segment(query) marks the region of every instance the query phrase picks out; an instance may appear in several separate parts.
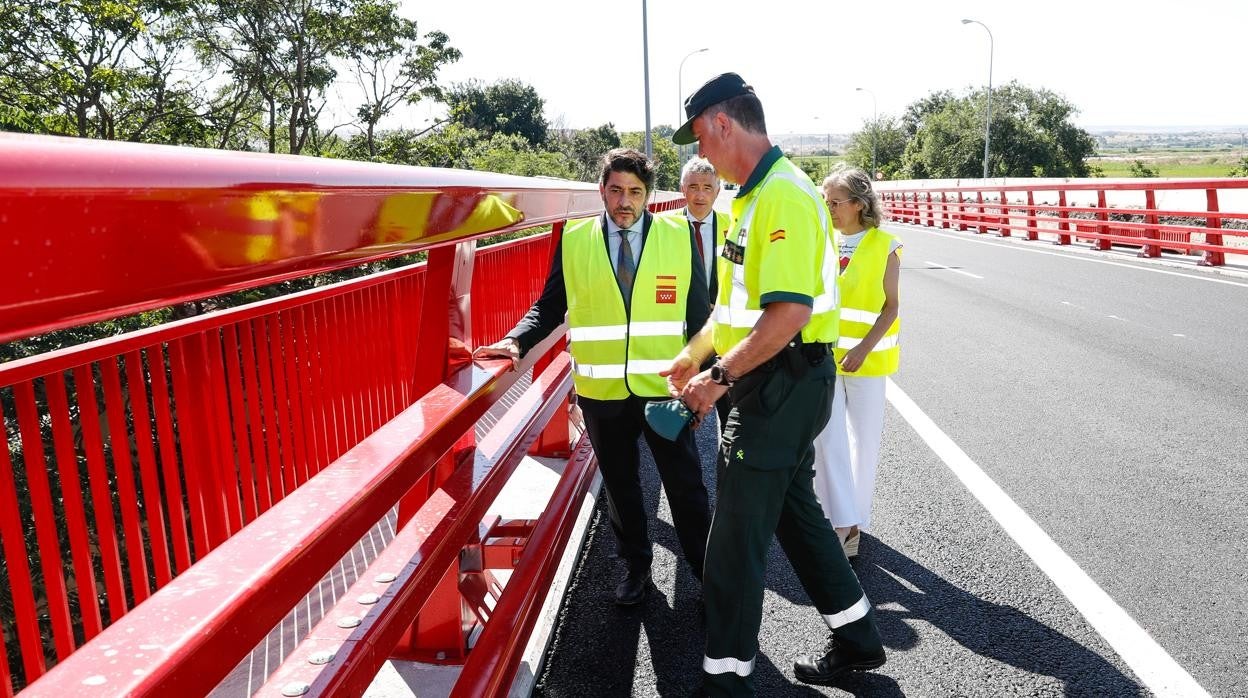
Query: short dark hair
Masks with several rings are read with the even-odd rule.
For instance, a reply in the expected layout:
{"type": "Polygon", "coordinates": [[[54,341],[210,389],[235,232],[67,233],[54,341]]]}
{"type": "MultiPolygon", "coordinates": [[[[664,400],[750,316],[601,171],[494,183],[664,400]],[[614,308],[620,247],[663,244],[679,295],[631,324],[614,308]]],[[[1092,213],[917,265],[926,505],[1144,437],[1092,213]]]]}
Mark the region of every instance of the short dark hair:
{"type": "Polygon", "coordinates": [[[720,110],[737,122],[748,132],[765,135],[767,132],[763,107],[758,97],[754,94],[745,94],[732,97],[708,108],[708,112],[713,114],[720,110]]]}
{"type": "Polygon", "coordinates": [[[656,173],[653,163],[642,153],[632,148],[616,148],[607,152],[601,160],[600,185],[605,185],[611,172],[623,172],[632,174],[642,181],[648,193],[654,188],[656,173]]]}

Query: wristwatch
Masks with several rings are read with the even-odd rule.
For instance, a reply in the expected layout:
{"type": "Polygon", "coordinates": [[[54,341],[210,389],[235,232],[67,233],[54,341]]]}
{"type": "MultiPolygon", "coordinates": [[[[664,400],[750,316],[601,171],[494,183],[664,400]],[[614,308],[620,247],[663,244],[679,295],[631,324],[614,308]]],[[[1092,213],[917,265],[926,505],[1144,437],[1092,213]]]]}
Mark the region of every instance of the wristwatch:
{"type": "Polygon", "coordinates": [[[736,380],[718,360],[710,368],[710,376],[712,381],[723,386],[731,387],[736,380]]]}

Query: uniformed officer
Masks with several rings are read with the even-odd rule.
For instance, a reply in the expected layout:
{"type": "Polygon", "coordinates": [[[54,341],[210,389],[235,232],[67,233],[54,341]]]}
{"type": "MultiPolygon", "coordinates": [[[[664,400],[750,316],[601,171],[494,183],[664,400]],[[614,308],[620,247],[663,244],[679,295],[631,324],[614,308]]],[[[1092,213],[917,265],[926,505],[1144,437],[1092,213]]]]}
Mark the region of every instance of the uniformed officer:
{"type": "Polygon", "coordinates": [[[646,401],[668,397],[666,383],[658,374],[680,352],[688,336],[698,331],[708,318],[709,304],[703,264],[695,258],[689,226],[682,220],[652,215],[644,208],[655,179],[653,164],[637,150],[619,148],[609,151],[602,160],[600,188],[605,214],[567,222],[543,291],[531,309],[501,341],[477,350],[476,355],[518,359],[568,318],[575,387],[579,405],[604,478],[612,524],[627,570],[615,593],[615,603],[626,607],[641,603],[649,585],[652,551],[640,482],[638,436],[646,436],[670,504],[677,536],[694,576],[701,580],[705,542],[709,526],[708,499],[692,429],[684,429],[674,442],[656,434],[643,419],[646,401]]]}
{"type": "Polygon", "coordinates": [[[835,242],[825,205],[813,183],[768,140],[761,101],[738,74],[726,73],[710,80],[684,102],[688,119],[672,137],[677,144],[696,142],[724,179],[742,184],[732,204],[732,224],[718,265],[719,289],[711,323],[690,342],[665,375],[692,410],[703,416],[727,390],[733,403],[721,441],[717,505],[707,547],[704,586],[708,643],[703,664],[703,686],[708,695],[752,695],[766,554],[774,532],[805,589],[832,632],[833,648],[822,657],[801,657],[793,664],[796,678],[809,683],[829,683],[845,672],[879,667],[886,660],[871,608],[813,491],[813,439],[828,421],[835,368],[828,346],[837,338],[837,296],[835,242]],[[697,370],[712,349],[721,357],[708,371],[697,370]]]}

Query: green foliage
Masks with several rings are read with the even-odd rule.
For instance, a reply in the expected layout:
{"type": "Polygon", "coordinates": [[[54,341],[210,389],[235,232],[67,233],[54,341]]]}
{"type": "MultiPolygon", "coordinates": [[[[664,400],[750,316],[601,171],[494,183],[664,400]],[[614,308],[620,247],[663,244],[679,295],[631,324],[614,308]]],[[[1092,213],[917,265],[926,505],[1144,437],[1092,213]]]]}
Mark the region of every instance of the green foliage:
{"type": "Polygon", "coordinates": [[[621,137],[612,124],[608,123],[595,128],[577,130],[558,138],[557,149],[567,157],[573,178],[579,181],[598,181],[601,156],[609,150],[621,146],[621,137]]]}
{"type": "Polygon", "coordinates": [[[0,0],[0,102],[7,106],[0,120],[3,128],[30,132],[109,139],[201,145],[198,112],[201,106],[192,83],[180,78],[186,38],[179,30],[185,19],[184,5],[166,0],[109,0],[105,2],[82,0],[0,0]]]}
{"type": "Polygon", "coordinates": [[[1226,176],[1231,177],[1248,177],[1248,157],[1241,158],[1240,162],[1228,172],[1226,176]]]}
{"type": "Polygon", "coordinates": [[[874,124],[868,122],[863,129],[852,134],[845,155],[845,161],[870,173],[874,147],[876,169],[886,179],[893,179],[902,168],[907,140],[905,124],[890,116],[885,115],[878,118],[874,124]]]}
{"type": "MultiPolygon", "coordinates": [[[[652,157],[656,171],[655,190],[674,191],[679,189],[680,170],[681,164],[676,146],[670,139],[661,137],[656,130],[651,130],[652,157]]],[[[620,140],[620,146],[635,149],[642,152],[645,150],[644,131],[622,133],[620,140]]],[[[606,150],[599,152],[600,157],[606,150]]]]}
{"type": "Polygon", "coordinates": [[[498,133],[521,136],[534,146],[546,145],[548,125],[543,115],[544,101],[533,87],[518,80],[506,79],[487,85],[475,80],[456,85],[449,90],[446,97],[450,110],[450,120],[465,127],[475,129],[489,136],[498,133]]]}
{"type": "Polygon", "coordinates": [[[1140,178],[1150,178],[1159,176],[1159,172],[1156,168],[1150,167],[1141,160],[1136,159],[1131,162],[1130,169],[1130,176],[1140,178]]]}
{"type": "Polygon", "coordinates": [[[566,156],[561,153],[545,151],[535,148],[522,136],[497,133],[487,141],[481,141],[472,149],[469,158],[469,169],[526,176],[545,176],[571,179],[572,171],[566,156]]]}
{"type": "Polygon", "coordinates": [[[448,44],[449,36],[436,30],[423,36],[427,43],[422,43],[416,21],[400,17],[397,3],[387,0],[371,0],[360,5],[353,17],[353,41],[349,43],[347,53],[352,62],[356,81],[364,89],[364,99],[357,109],[369,155],[375,155],[375,137],[378,123],[401,103],[413,104],[425,99],[442,100],[443,94],[435,79],[442,65],[459,60],[462,54],[448,44]]]}
{"type": "MultiPolygon", "coordinates": [[[[1095,153],[1096,142],[1088,133],[1070,122],[1076,110],[1067,100],[1048,90],[1031,88],[1013,82],[993,90],[989,174],[993,177],[1027,177],[1088,176],[1086,159],[1095,153]]],[[[902,129],[911,135],[904,152],[901,176],[913,178],[971,178],[983,176],[983,155],[984,93],[980,91],[958,98],[946,92],[935,93],[910,105],[902,119],[902,129]]]]}

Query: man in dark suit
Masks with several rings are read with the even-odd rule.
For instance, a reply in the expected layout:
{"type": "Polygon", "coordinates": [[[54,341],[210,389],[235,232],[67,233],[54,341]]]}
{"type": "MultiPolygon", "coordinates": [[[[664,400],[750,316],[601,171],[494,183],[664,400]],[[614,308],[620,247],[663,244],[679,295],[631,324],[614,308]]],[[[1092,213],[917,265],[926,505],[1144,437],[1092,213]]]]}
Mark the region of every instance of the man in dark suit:
{"type": "MultiPolygon", "coordinates": [[[[723,246],[730,222],[730,214],[715,211],[713,207],[721,190],[721,181],[713,165],[704,157],[693,157],[682,167],[681,190],[686,200],[686,207],[672,214],[688,221],[698,251],[703,260],[708,280],[709,297],[712,307],[718,294],[718,276],[716,268],[716,261],[723,246]]],[[[726,396],[716,403],[717,418],[721,433],[731,407],[731,400],[726,396]]],[[[709,369],[716,357],[712,355],[705,362],[701,369],[709,369]]]]}
{"type": "Polygon", "coordinates": [[[715,261],[723,245],[730,218],[728,214],[716,212],[713,207],[721,189],[721,182],[713,165],[705,158],[693,157],[682,168],[680,188],[686,199],[686,207],[680,210],[679,214],[687,219],[694,237],[696,248],[702,258],[709,285],[709,298],[713,304],[718,289],[715,261]]]}
{"type": "Polygon", "coordinates": [[[700,580],[709,523],[708,500],[692,429],[684,428],[674,442],[657,435],[646,422],[643,411],[648,401],[668,398],[666,380],[658,375],[706,321],[710,310],[705,270],[686,221],[668,216],[653,216],[644,208],[655,179],[653,164],[639,151],[619,148],[604,155],[599,183],[605,209],[601,216],[569,221],[554,256],[543,293],[519,323],[500,342],[478,349],[477,355],[518,359],[568,318],[570,342],[577,398],[605,483],[613,528],[627,571],[615,594],[615,603],[626,607],[641,603],[649,585],[652,551],[639,476],[639,437],[645,436],[670,503],[677,536],[694,576],[700,580]]]}

